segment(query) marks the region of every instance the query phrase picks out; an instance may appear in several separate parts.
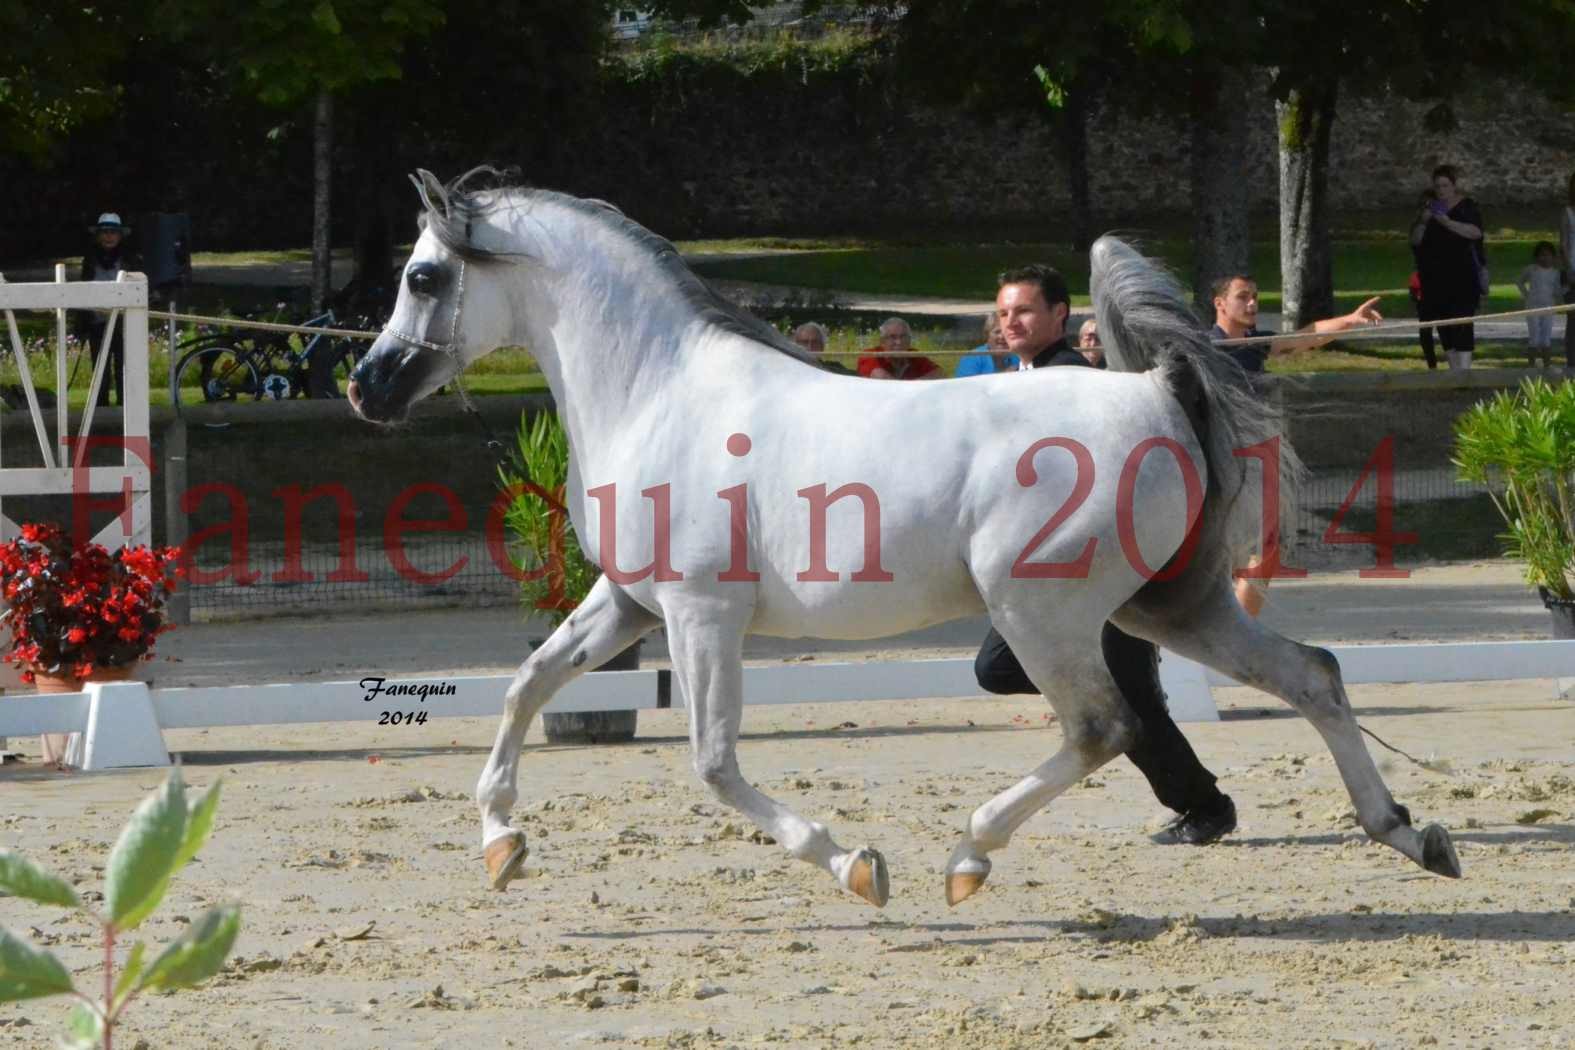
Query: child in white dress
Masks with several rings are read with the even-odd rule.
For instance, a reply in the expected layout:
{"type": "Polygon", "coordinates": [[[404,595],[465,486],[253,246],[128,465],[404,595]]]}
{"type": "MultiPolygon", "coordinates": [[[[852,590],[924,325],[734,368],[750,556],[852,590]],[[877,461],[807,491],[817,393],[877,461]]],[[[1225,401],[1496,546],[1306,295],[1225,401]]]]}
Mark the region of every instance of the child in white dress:
{"type": "MultiPolygon", "coordinates": [[[[1556,306],[1563,298],[1563,274],[1558,264],[1557,250],[1550,242],[1542,241],[1534,247],[1534,262],[1524,269],[1516,282],[1526,309],[1532,309],[1556,306]]],[[[1551,367],[1552,314],[1540,314],[1527,318],[1530,363],[1533,368],[1537,366],[1539,357],[1543,368],[1551,367]]]]}

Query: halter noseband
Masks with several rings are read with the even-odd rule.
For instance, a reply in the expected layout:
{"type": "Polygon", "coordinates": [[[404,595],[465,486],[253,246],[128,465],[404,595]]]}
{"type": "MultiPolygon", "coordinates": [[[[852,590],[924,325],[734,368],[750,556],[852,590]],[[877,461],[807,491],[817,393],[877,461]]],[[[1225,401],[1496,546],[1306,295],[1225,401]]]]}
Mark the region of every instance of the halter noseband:
{"type": "MultiPolygon", "coordinates": [[[[449,338],[446,343],[440,343],[391,327],[386,328],[387,333],[405,344],[458,357],[456,345],[458,324],[464,293],[465,261],[461,257],[449,338]]],[[[502,465],[511,466],[504,453],[505,446],[491,431],[470,397],[461,380],[463,362],[459,362],[460,368],[455,374],[452,381],[459,394],[463,409],[476,419],[483,432],[487,448],[502,465]]]]}
{"type": "Polygon", "coordinates": [[[388,333],[405,344],[425,349],[451,354],[456,354],[457,331],[465,288],[464,281],[466,269],[465,259],[461,258],[459,262],[459,273],[452,313],[450,336],[446,343],[440,343],[427,339],[390,327],[386,329],[388,333]]]}

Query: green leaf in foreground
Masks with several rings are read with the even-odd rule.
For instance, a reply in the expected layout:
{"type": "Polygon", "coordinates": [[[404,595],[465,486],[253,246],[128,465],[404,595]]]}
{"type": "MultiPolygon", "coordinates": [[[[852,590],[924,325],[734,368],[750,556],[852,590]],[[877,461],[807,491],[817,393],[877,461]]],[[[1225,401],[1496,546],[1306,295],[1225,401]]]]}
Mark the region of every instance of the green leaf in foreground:
{"type": "Polygon", "coordinates": [[[213,827],[220,795],[221,781],[217,781],[198,799],[191,804],[182,843],[171,869],[171,875],[176,873],[190,861],[205,843],[213,827]]]}
{"type": "Polygon", "coordinates": [[[194,986],[219,972],[238,934],[240,922],[239,904],[228,904],[211,909],[193,923],[187,931],[160,954],[139,983],[139,989],[168,990],[194,986]]]}
{"type": "Polygon", "coordinates": [[[154,910],[164,895],[178,855],[184,843],[188,814],[183,785],[178,766],[159,790],[140,804],[114,846],[106,867],[105,899],[110,921],[118,931],[132,930],[154,910]]]}
{"type": "Polygon", "coordinates": [[[9,931],[0,929],[0,1002],[17,1001],[73,991],[71,975],[53,954],[38,949],[9,931]]]}
{"type": "Polygon", "coordinates": [[[146,947],[145,942],[136,942],[130,952],[114,987],[111,1000],[112,1010],[122,1002],[129,991],[136,987],[143,972],[143,963],[146,947]]]}
{"type": "Polygon", "coordinates": [[[62,1040],[61,1045],[69,1050],[93,1050],[103,1044],[104,1028],[104,1021],[97,1011],[84,1004],[79,1004],[72,1010],[67,1023],[69,1040],[62,1040]]]}
{"type": "Polygon", "coordinates": [[[11,895],[44,904],[52,904],[64,907],[76,907],[80,905],[79,898],[70,885],[58,877],[43,870],[21,855],[11,851],[0,851],[0,895],[11,895]]]}

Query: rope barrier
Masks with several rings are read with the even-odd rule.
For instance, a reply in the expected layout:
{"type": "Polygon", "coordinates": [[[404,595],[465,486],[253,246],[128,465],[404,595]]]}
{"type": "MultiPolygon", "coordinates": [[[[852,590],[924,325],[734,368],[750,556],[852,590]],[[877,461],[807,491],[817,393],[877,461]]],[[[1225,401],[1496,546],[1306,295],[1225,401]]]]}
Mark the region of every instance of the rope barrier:
{"type": "Polygon", "coordinates": [[[148,310],[148,316],[155,319],[204,324],[221,327],[244,328],[275,332],[323,335],[372,341],[381,333],[358,330],[333,328],[308,325],[295,325],[162,311],[148,310]]]}
{"type": "Polygon", "coordinates": [[[1414,320],[1388,322],[1326,335],[1306,332],[1235,338],[1215,341],[1216,346],[1257,345],[1267,342],[1303,341],[1313,338],[1347,341],[1354,339],[1373,339],[1386,338],[1393,333],[1432,328],[1455,326],[1490,321],[1510,320],[1546,314],[1560,314],[1575,311],[1575,303],[1561,305],[1426,321],[1414,320]]]}
{"type": "MultiPolygon", "coordinates": [[[[1546,314],[1567,314],[1575,311],[1575,303],[1561,305],[1426,321],[1415,320],[1395,321],[1325,335],[1309,332],[1285,333],[1214,340],[1214,345],[1223,347],[1303,342],[1313,338],[1343,341],[1388,339],[1397,334],[1418,332],[1424,328],[1434,329],[1482,322],[1520,319],[1546,314]]],[[[379,332],[289,324],[150,310],[148,317],[222,327],[245,328],[275,332],[321,335],[370,341],[378,338],[379,332]]],[[[868,356],[865,351],[827,352],[833,357],[876,356],[894,358],[937,357],[958,357],[980,352],[973,349],[944,350],[880,352],[868,356]]],[[[1104,349],[1098,345],[1089,349],[1104,349]]]]}
{"type": "MultiPolygon", "coordinates": [[[[1289,342],[1304,342],[1314,339],[1329,341],[1352,341],[1392,339],[1396,334],[1419,332],[1423,327],[1432,329],[1491,321],[1513,320],[1546,314],[1568,314],[1575,310],[1575,303],[1560,305],[1425,321],[1407,320],[1390,322],[1334,333],[1294,332],[1212,340],[1213,345],[1219,347],[1272,345],[1289,342]]],[[[831,356],[875,356],[897,358],[966,356],[983,350],[952,350],[884,352],[852,351],[831,356]]],[[[1102,344],[1090,347],[1073,349],[1105,349],[1102,344]]]]}

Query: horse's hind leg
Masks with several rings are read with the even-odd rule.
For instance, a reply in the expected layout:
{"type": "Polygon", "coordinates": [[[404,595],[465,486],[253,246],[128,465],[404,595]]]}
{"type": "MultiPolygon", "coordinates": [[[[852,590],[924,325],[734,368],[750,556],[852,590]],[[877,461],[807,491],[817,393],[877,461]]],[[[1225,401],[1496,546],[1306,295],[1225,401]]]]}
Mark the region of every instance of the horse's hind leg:
{"type": "Polygon", "coordinates": [[[992,612],[992,618],[1033,682],[1040,688],[1056,713],[1064,734],[1061,748],[1020,781],[972,812],[963,837],[947,861],[945,887],[948,904],[954,905],[976,892],[990,873],[989,853],[1005,846],[1020,825],[1060,793],[1128,748],[1137,729],[1137,720],[1105,665],[1096,624],[1091,633],[1078,634],[1070,625],[1050,624],[992,612]]]}
{"type": "Polygon", "coordinates": [[[600,666],[659,624],[660,620],[602,577],[595,583],[586,599],[519,668],[505,695],[505,708],[494,746],[477,785],[476,798],[481,813],[484,857],[491,887],[501,890],[517,875],[527,853],[524,833],[509,825],[509,813],[517,799],[518,764],[524,737],[533,718],[560,688],[583,673],[600,666]]]}
{"type": "Polygon", "coordinates": [[[1329,651],[1292,642],[1245,615],[1227,582],[1222,579],[1200,601],[1180,610],[1145,608],[1140,600],[1117,614],[1117,625],[1234,678],[1282,698],[1311,722],[1328,746],[1365,830],[1370,837],[1394,848],[1429,871],[1450,877],[1460,877],[1459,861],[1447,831],[1436,823],[1415,831],[1408,809],[1394,801],[1363,741],[1342,683],[1338,663],[1329,651]]]}
{"type": "Polygon", "coordinates": [[[742,719],[742,677],[741,646],[751,609],[697,597],[672,602],[664,611],[673,666],[689,708],[694,771],[719,800],[743,814],[796,858],[811,862],[834,876],[841,886],[879,908],[885,905],[890,894],[884,857],[866,846],[848,851],[834,841],[825,825],[804,818],[751,785],[742,774],[735,755],[742,719]]]}

